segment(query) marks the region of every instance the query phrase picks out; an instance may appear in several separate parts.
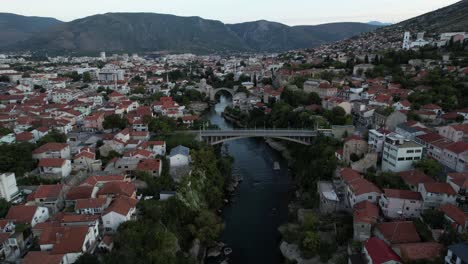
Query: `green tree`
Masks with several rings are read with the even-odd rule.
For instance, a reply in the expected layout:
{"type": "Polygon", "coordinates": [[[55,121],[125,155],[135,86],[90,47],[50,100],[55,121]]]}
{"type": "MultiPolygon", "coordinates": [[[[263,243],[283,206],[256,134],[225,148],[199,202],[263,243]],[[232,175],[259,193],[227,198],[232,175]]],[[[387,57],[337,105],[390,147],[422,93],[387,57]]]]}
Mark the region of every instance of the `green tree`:
{"type": "Polygon", "coordinates": [[[317,255],[320,251],[320,246],[321,244],[320,237],[318,234],[318,233],[311,231],[307,231],[302,242],[302,246],[307,252],[307,253],[313,255],[311,256],[317,255]]]}
{"type": "Polygon", "coordinates": [[[422,159],[414,164],[414,167],[422,171],[426,174],[431,176],[435,178],[440,176],[442,174],[443,170],[443,166],[438,162],[432,159],[422,159]]]}
{"type": "Polygon", "coordinates": [[[113,115],[106,116],[103,123],[103,127],[106,129],[122,129],[126,128],[127,124],[127,119],[122,117],[121,116],[116,114],[111,114],[113,115]]]}
{"type": "Polygon", "coordinates": [[[82,255],[73,263],[78,264],[99,264],[100,262],[97,256],[87,253],[86,253],[82,255]]]}
{"type": "Polygon", "coordinates": [[[11,206],[11,204],[4,199],[2,198],[0,198],[0,218],[4,218],[8,212],[8,211],[11,206]]]}
{"type": "Polygon", "coordinates": [[[47,143],[65,143],[67,142],[67,138],[66,135],[55,129],[51,130],[53,131],[48,132],[48,134],[43,137],[38,141],[38,145],[41,146],[47,143]]]}
{"type": "Polygon", "coordinates": [[[88,83],[92,82],[91,74],[88,72],[84,72],[83,75],[83,81],[84,83],[88,83]]]}

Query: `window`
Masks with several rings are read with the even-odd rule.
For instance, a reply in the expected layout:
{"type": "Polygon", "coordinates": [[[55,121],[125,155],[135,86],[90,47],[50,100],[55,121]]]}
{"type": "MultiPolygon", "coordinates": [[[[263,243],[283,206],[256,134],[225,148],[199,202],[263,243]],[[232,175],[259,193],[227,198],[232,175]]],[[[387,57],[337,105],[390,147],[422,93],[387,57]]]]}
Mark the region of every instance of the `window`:
{"type": "Polygon", "coordinates": [[[372,196],[368,196],[368,200],[372,200],[372,196]]]}
{"type": "Polygon", "coordinates": [[[413,157],[407,157],[406,160],[413,160],[413,157]]]}
{"type": "Polygon", "coordinates": [[[414,150],[407,150],[406,153],[414,153],[414,150]]]}
{"type": "Polygon", "coordinates": [[[399,160],[397,161],[403,161],[405,159],[402,157],[397,159],[399,160]]]}
{"type": "Polygon", "coordinates": [[[409,210],[409,207],[406,207],[406,210],[409,210]]]}
{"type": "Polygon", "coordinates": [[[420,157],[414,157],[414,160],[420,160],[420,157]]]}
{"type": "Polygon", "coordinates": [[[414,151],[417,153],[421,153],[422,152],[421,149],[418,149],[414,151]]]}

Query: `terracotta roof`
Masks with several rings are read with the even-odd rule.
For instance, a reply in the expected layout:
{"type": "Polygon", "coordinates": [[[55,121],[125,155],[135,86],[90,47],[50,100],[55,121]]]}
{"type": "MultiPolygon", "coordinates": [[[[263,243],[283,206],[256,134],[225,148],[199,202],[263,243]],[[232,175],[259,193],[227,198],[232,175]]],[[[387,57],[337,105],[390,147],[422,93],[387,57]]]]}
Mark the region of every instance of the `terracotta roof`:
{"type": "Polygon", "coordinates": [[[115,181],[119,181],[121,182],[125,181],[125,176],[121,175],[109,175],[105,176],[94,176],[88,177],[82,185],[89,185],[94,186],[98,183],[103,183],[115,181]]]}
{"type": "Polygon", "coordinates": [[[405,262],[419,261],[424,260],[431,260],[436,258],[440,256],[441,252],[444,247],[443,245],[435,242],[424,242],[420,243],[408,243],[395,246],[400,248],[401,255],[405,262]]]}
{"type": "Polygon", "coordinates": [[[81,214],[65,213],[61,213],[57,215],[56,218],[61,223],[71,223],[90,222],[94,222],[99,220],[101,216],[97,215],[89,215],[81,214]]]}
{"type": "Polygon", "coordinates": [[[431,143],[436,141],[444,139],[443,138],[443,137],[437,133],[427,133],[429,134],[415,136],[418,138],[422,141],[427,143],[431,143]]]}
{"type": "Polygon", "coordinates": [[[425,189],[427,192],[436,193],[442,193],[450,195],[456,195],[456,193],[452,187],[447,183],[438,183],[434,182],[432,183],[425,183],[423,184],[425,189]]]}
{"type": "Polygon", "coordinates": [[[62,167],[65,163],[66,161],[65,159],[57,158],[41,158],[39,162],[38,167],[51,167],[58,168],[62,167]]]}
{"type": "Polygon", "coordinates": [[[91,198],[92,193],[94,188],[93,186],[83,185],[81,186],[75,186],[70,189],[66,195],[66,200],[73,200],[82,199],[91,198]]]}
{"type": "Polygon", "coordinates": [[[351,182],[358,179],[362,178],[362,176],[356,171],[350,168],[344,168],[340,170],[340,175],[343,180],[347,183],[349,184],[351,182]]]}
{"type": "Polygon", "coordinates": [[[468,151],[468,142],[465,142],[461,141],[452,144],[446,147],[445,149],[457,154],[459,154],[468,151]]]}
{"type": "Polygon", "coordinates": [[[362,140],[363,142],[363,138],[359,137],[361,136],[355,135],[353,135],[348,137],[345,139],[345,143],[346,142],[353,140],[362,140]]]}
{"type": "Polygon", "coordinates": [[[466,189],[468,188],[468,172],[463,172],[465,173],[448,173],[446,178],[461,188],[466,189]]]}
{"type": "Polygon", "coordinates": [[[16,205],[11,207],[5,217],[5,219],[13,220],[16,222],[27,224],[30,224],[38,207],[36,206],[16,205]]]}
{"type": "Polygon", "coordinates": [[[426,183],[435,182],[435,180],[421,171],[417,170],[409,170],[411,171],[407,171],[399,172],[398,174],[403,180],[406,184],[416,186],[416,187],[421,183],[426,183]]]}
{"type": "Polygon", "coordinates": [[[373,192],[380,193],[381,193],[381,190],[373,183],[365,179],[358,179],[349,183],[349,186],[354,195],[359,195],[373,192]]]}
{"type": "Polygon", "coordinates": [[[47,143],[38,148],[33,151],[33,154],[37,154],[52,151],[60,151],[65,148],[68,147],[68,144],[64,143],[47,143]]]}
{"type": "Polygon", "coordinates": [[[384,195],[387,197],[404,199],[411,200],[422,200],[421,194],[418,192],[406,190],[394,189],[384,189],[384,195]]]}
{"type": "Polygon", "coordinates": [[[86,199],[80,199],[76,200],[75,209],[80,210],[78,209],[96,208],[100,208],[104,206],[106,204],[107,200],[106,198],[90,198],[86,199]]]}
{"type": "Polygon", "coordinates": [[[102,187],[102,188],[98,191],[97,196],[104,195],[124,195],[130,197],[134,194],[135,190],[135,186],[131,183],[125,182],[106,182],[102,187]]]}
{"type": "Polygon", "coordinates": [[[86,235],[87,235],[89,228],[88,226],[81,226],[77,227],[52,227],[44,229],[39,239],[39,245],[50,244],[54,244],[51,254],[62,254],[80,252],[82,251],[82,247],[84,243],[86,235]]]}
{"type": "Polygon", "coordinates": [[[372,262],[378,264],[382,264],[391,261],[401,262],[400,258],[385,242],[378,238],[374,237],[373,237],[369,239],[364,243],[364,246],[369,256],[372,260],[372,262]]]}
{"type": "Polygon", "coordinates": [[[23,132],[15,135],[16,139],[16,141],[26,142],[31,140],[34,139],[34,135],[30,132],[23,132]]]}
{"type": "Polygon", "coordinates": [[[401,222],[388,222],[377,224],[376,228],[383,236],[389,243],[394,244],[407,243],[411,243],[420,242],[420,238],[415,226],[412,221],[403,221],[401,222]]]}
{"type": "Polygon", "coordinates": [[[56,184],[54,185],[39,185],[39,186],[35,192],[34,192],[32,197],[35,199],[57,199],[59,196],[63,188],[63,184],[56,184]]]}
{"type": "Polygon", "coordinates": [[[115,212],[122,215],[127,215],[131,208],[134,208],[138,202],[138,200],[124,196],[119,196],[121,197],[117,197],[105,211],[103,215],[107,214],[110,212],[115,212]]]}
{"type": "Polygon", "coordinates": [[[459,208],[458,207],[451,204],[447,204],[442,206],[438,209],[440,210],[450,218],[454,220],[457,224],[463,226],[461,227],[465,227],[468,219],[468,215],[465,213],[459,208]]]}
{"type": "Polygon", "coordinates": [[[22,264],[61,264],[64,256],[64,254],[55,254],[53,255],[49,253],[51,252],[35,251],[31,251],[27,253],[22,262],[22,264]]]}
{"type": "Polygon", "coordinates": [[[137,166],[137,170],[142,171],[159,171],[161,167],[161,160],[157,159],[145,159],[147,160],[142,160],[137,166]]]}
{"type": "Polygon", "coordinates": [[[364,201],[359,203],[358,203],[354,206],[353,211],[353,216],[354,222],[367,223],[374,224],[376,223],[379,216],[379,208],[374,204],[368,201],[364,201]]]}

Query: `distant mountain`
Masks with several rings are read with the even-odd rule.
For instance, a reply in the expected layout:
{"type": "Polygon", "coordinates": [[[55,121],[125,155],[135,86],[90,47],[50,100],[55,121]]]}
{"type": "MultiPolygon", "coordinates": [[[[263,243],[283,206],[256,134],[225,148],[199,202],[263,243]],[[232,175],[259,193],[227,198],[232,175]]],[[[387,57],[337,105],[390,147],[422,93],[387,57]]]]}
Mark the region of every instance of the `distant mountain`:
{"type": "Polygon", "coordinates": [[[161,51],[207,53],[230,51],[283,51],[292,49],[307,48],[313,47],[327,42],[339,40],[376,29],[376,26],[360,23],[338,23],[313,26],[298,26],[292,27],[279,23],[263,21],[227,25],[219,21],[208,20],[197,17],[182,17],[171,15],[148,13],[109,13],[101,15],[92,16],[51,27],[32,37],[9,46],[8,49],[15,50],[43,50],[60,52],[73,51],[81,52],[114,51],[161,51]]]}
{"type": "Polygon", "coordinates": [[[468,31],[468,0],[463,0],[454,4],[422,15],[399,23],[394,25],[389,28],[401,28],[415,32],[416,31],[422,31],[439,33],[442,32],[447,32],[468,31]]]}
{"type": "Polygon", "coordinates": [[[391,23],[376,21],[370,21],[366,24],[377,26],[388,26],[393,24],[391,23]]]}
{"type": "Polygon", "coordinates": [[[37,17],[29,17],[23,16],[7,13],[0,13],[0,47],[3,47],[11,45],[19,41],[25,40],[31,37],[35,34],[44,30],[62,23],[64,23],[58,20],[53,18],[37,17]]]}
{"type": "Polygon", "coordinates": [[[325,43],[344,39],[361,33],[375,30],[378,27],[361,23],[337,23],[325,24],[314,26],[297,26],[291,27],[283,24],[261,20],[259,21],[236,24],[227,25],[231,30],[235,32],[240,39],[245,42],[250,49],[260,51],[280,51],[313,47],[325,43]]]}

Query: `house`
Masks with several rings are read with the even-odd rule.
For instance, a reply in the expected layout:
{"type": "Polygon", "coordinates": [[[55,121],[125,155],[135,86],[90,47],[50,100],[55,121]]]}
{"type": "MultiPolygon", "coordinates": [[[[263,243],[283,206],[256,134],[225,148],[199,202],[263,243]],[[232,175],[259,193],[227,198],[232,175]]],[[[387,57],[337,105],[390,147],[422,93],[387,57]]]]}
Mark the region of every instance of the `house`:
{"type": "Polygon", "coordinates": [[[79,214],[84,214],[91,215],[100,214],[109,206],[111,199],[109,198],[89,198],[85,199],[80,199],[76,200],[75,207],[75,212],[79,214]]]}
{"type": "Polygon", "coordinates": [[[402,100],[404,101],[399,101],[393,104],[393,106],[395,109],[396,110],[411,110],[411,103],[407,100],[402,100]]]}
{"type": "Polygon", "coordinates": [[[456,125],[452,125],[441,127],[438,130],[439,134],[444,137],[454,142],[464,141],[468,141],[468,124],[454,124],[456,125]]]}
{"type": "Polygon", "coordinates": [[[21,142],[36,143],[36,141],[33,133],[29,132],[25,131],[27,132],[22,132],[15,135],[16,141],[17,142],[21,142]]]}
{"type": "Polygon", "coordinates": [[[435,182],[435,180],[429,176],[427,176],[424,172],[417,170],[411,170],[409,171],[403,171],[398,173],[398,174],[409,188],[413,191],[418,191],[419,185],[419,184],[426,183],[431,183],[435,182]]]}
{"type": "Polygon", "coordinates": [[[38,168],[40,173],[41,174],[54,176],[64,178],[68,177],[70,174],[72,169],[70,160],[68,160],[60,158],[43,158],[39,160],[38,168]]]}
{"type": "Polygon", "coordinates": [[[115,233],[120,225],[121,224],[127,221],[132,220],[136,211],[136,205],[138,202],[138,200],[125,196],[121,196],[114,199],[110,206],[103,212],[102,217],[102,221],[104,229],[106,233],[115,233]]]}
{"type": "Polygon", "coordinates": [[[443,150],[443,154],[441,162],[444,165],[457,172],[468,172],[468,142],[464,142],[460,141],[461,142],[456,142],[447,146],[443,150]]]}
{"type": "Polygon", "coordinates": [[[144,172],[155,177],[157,177],[161,176],[162,170],[162,161],[159,159],[144,159],[139,162],[137,166],[136,171],[144,172]]]}
{"type": "Polygon", "coordinates": [[[60,184],[56,184],[54,185],[39,185],[35,192],[31,193],[27,198],[27,205],[35,205],[40,206],[47,207],[52,214],[56,213],[61,210],[64,206],[64,185],[60,184]]]}
{"type": "Polygon", "coordinates": [[[443,205],[447,204],[451,204],[456,205],[456,200],[457,194],[453,188],[447,183],[441,183],[433,182],[431,183],[425,183],[419,184],[418,192],[419,191],[423,199],[423,210],[430,209],[434,209],[438,208],[443,205]]]}
{"type": "Polygon", "coordinates": [[[400,258],[385,242],[380,239],[376,237],[369,238],[364,244],[363,251],[366,261],[365,263],[372,264],[398,264],[402,263],[400,258]]]}
{"type": "Polygon", "coordinates": [[[463,242],[457,244],[449,246],[448,247],[447,255],[445,256],[444,261],[445,264],[459,264],[468,263],[468,244],[467,244],[463,242]]]}
{"type": "Polygon", "coordinates": [[[68,263],[73,263],[83,254],[91,251],[96,243],[98,234],[96,229],[94,227],[84,226],[77,226],[75,227],[51,227],[44,229],[38,241],[41,251],[48,252],[53,255],[59,254],[63,254],[67,260],[68,263]]]}
{"type": "Polygon", "coordinates": [[[71,158],[71,154],[69,145],[65,143],[46,143],[33,151],[33,158],[37,160],[44,158],[54,158],[69,159],[71,158]]]}
{"type": "Polygon", "coordinates": [[[393,248],[397,254],[401,257],[404,263],[412,263],[419,262],[421,263],[426,261],[428,262],[437,260],[439,258],[444,247],[442,244],[435,242],[421,242],[419,243],[407,243],[394,246],[393,248]]]}
{"type": "Polygon", "coordinates": [[[357,156],[359,158],[367,152],[368,146],[367,142],[360,137],[355,135],[352,136],[347,138],[346,137],[345,142],[343,148],[343,159],[345,163],[349,163],[357,160],[352,160],[351,157],[353,154],[357,156]]]}
{"type": "Polygon", "coordinates": [[[164,156],[166,155],[166,142],[164,141],[145,141],[138,146],[139,149],[144,149],[153,152],[155,155],[164,156]]]}
{"type": "Polygon", "coordinates": [[[412,221],[399,221],[395,222],[385,222],[377,224],[373,234],[378,238],[384,241],[387,245],[391,246],[395,244],[410,243],[416,243],[421,241],[421,240],[414,224],[412,221]]]}
{"type": "Polygon", "coordinates": [[[191,160],[190,155],[190,149],[186,147],[180,145],[176,147],[172,149],[171,149],[169,157],[171,167],[179,167],[188,166],[191,160]]]}
{"type": "Polygon", "coordinates": [[[354,205],[360,202],[364,201],[368,201],[373,203],[377,203],[379,198],[381,194],[381,190],[377,186],[371,182],[363,178],[359,178],[349,183],[347,188],[348,200],[350,207],[354,207],[354,205]]]}
{"type": "Polygon", "coordinates": [[[378,129],[379,130],[372,129],[368,131],[368,143],[369,151],[371,152],[375,152],[379,154],[379,156],[382,154],[386,136],[392,132],[382,128],[378,129]]]}
{"type": "Polygon", "coordinates": [[[382,160],[382,171],[399,172],[404,171],[411,170],[414,162],[421,160],[423,152],[423,147],[415,142],[404,139],[402,136],[395,134],[387,136],[384,145],[382,160]]]}
{"type": "Polygon", "coordinates": [[[467,197],[468,193],[467,191],[468,187],[468,173],[448,173],[447,175],[446,182],[454,189],[457,194],[457,201],[458,205],[464,208],[468,205],[468,201],[467,197]]]}
{"type": "Polygon", "coordinates": [[[451,204],[445,204],[440,207],[439,210],[443,212],[444,214],[445,219],[450,223],[451,227],[459,233],[461,234],[466,232],[467,231],[468,223],[468,214],[466,213],[456,206],[451,204]]]}
{"type": "Polygon", "coordinates": [[[97,193],[96,196],[98,198],[103,198],[121,196],[125,196],[133,198],[137,197],[136,196],[136,189],[133,183],[127,182],[120,182],[110,181],[112,182],[108,182],[104,183],[97,193]]]}
{"type": "Polygon", "coordinates": [[[98,248],[102,251],[107,252],[111,252],[114,246],[113,238],[112,237],[108,235],[104,235],[101,242],[99,243],[98,248]]]}
{"type": "Polygon", "coordinates": [[[424,135],[428,133],[428,129],[423,125],[418,122],[410,121],[408,122],[402,123],[398,125],[397,126],[395,132],[400,135],[407,139],[412,140],[413,140],[418,136],[424,135]]]}
{"type": "Polygon", "coordinates": [[[419,192],[405,190],[393,189],[384,189],[379,201],[379,205],[385,217],[393,219],[400,218],[417,218],[421,215],[422,202],[422,198],[419,192]]]}
{"type": "Polygon", "coordinates": [[[101,160],[96,160],[96,155],[94,151],[90,148],[85,147],[87,148],[81,148],[78,152],[73,158],[73,166],[75,170],[84,170],[92,172],[95,171],[100,171],[101,169],[102,164],[101,160]]]}
{"type": "Polygon", "coordinates": [[[368,201],[363,201],[356,204],[353,209],[353,220],[354,240],[360,241],[364,241],[370,238],[372,234],[372,229],[377,222],[379,215],[379,208],[374,204],[368,201]]]}
{"type": "Polygon", "coordinates": [[[92,197],[94,190],[94,186],[85,185],[81,185],[79,186],[74,186],[69,189],[65,196],[65,201],[67,206],[71,206],[75,204],[76,200],[81,199],[87,199],[92,197]]]}
{"type": "Polygon", "coordinates": [[[407,116],[403,113],[400,111],[395,111],[389,114],[383,112],[379,109],[375,111],[374,116],[374,120],[373,122],[376,128],[380,128],[382,127],[391,131],[395,131],[396,128],[399,124],[407,122],[407,116]]]}
{"type": "Polygon", "coordinates": [[[20,205],[11,206],[5,218],[5,219],[13,221],[16,223],[27,224],[33,227],[37,224],[45,222],[49,217],[49,212],[46,207],[34,206],[20,205]]]}
{"type": "Polygon", "coordinates": [[[3,173],[1,174],[0,175],[0,198],[2,198],[9,202],[17,198],[19,194],[19,190],[17,186],[16,178],[15,173],[3,173]]]}

